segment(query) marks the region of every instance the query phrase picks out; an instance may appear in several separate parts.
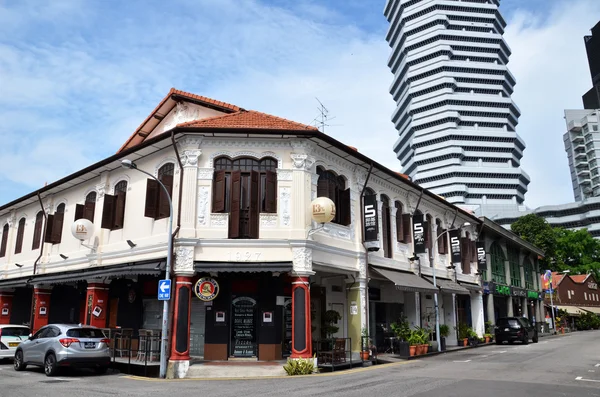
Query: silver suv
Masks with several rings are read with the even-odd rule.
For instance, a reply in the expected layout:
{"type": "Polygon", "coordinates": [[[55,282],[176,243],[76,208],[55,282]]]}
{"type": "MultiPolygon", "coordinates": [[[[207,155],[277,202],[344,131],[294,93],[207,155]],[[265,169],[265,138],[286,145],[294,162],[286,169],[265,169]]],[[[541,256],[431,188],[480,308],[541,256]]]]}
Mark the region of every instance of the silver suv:
{"type": "Polygon", "coordinates": [[[54,376],[61,367],[92,368],[99,374],[105,373],[110,365],[110,353],[109,346],[110,340],[106,338],[101,329],[89,326],[58,324],[51,324],[43,327],[18,345],[14,358],[14,369],[21,372],[28,365],[43,366],[46,376],[54,376]]]}

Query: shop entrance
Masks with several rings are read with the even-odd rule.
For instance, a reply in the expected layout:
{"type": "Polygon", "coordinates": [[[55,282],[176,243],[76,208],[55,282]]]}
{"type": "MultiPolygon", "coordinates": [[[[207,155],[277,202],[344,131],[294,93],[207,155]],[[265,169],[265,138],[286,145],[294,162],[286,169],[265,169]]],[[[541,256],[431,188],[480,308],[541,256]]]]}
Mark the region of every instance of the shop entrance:
{"type": "Polygon", "coordinates": [[[205,334],[206,312],[206,306],[204,302],[192,295],[190,322],[190,355],[194,357],[204,357],[205,334]]]}
{"type": "Polygon", "coordinates": [[[498,296],[494,296],[494,308],[495,318],[496,316],[494,323],[497,322],[498,318],[500,318],[507,317],[508,313],[507,314],[508,309],[507,304],[508,306],[507,298],[505,297],[498,296]]]}
{"type": "Polygon", "coordinates": [[[232,300],[231,347],[230,357],[248,358],[257,356],[256,330],[256,299],[246,296],[241,296],[232,300]]]}

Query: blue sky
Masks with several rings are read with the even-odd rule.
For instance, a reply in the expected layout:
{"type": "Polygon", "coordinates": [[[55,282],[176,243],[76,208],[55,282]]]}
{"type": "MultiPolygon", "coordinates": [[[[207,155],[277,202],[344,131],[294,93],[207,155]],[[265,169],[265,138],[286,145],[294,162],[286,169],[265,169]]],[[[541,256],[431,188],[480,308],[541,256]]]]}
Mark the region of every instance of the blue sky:
{"type": "MultiPolygon", "coordinates": [[[[393,77],[385,65],[390,51],[384,39],[388,24],[383,16],[384,0],[219,0],[127,1],[55,0],[51,2],[0,0],[0,204],[10,201],[114,153],[172,86],[177,88],[310,124],[317,115],[315,96],[324,103],[335,118],[326,132],[394,169],[401,169],[390,148],[397,136],[390,119],[394,104],[387,90],[393,77]]],[[[596,0],[503,0],[501,9],[508,23],[506,38],[513,51],[509,67],[518,80],[514,98],[523,113],[517,130],[528,144],[522,165],[533,179],[525,201],[530,207],[572,201],[568,166],[562,143],[564,128],[563,109],[581,107],[580,97],[591,85],[581,37],[600,19],[600,2],[596,0]]]]}

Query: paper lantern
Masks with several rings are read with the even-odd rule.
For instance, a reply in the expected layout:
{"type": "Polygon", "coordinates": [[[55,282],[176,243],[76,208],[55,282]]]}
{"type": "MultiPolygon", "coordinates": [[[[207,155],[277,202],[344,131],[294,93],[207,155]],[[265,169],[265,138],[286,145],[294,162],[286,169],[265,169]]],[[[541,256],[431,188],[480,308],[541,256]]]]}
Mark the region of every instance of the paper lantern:
{"type": "Polygon", "coordinates": [[[77,239],[82,241],[90,239],[94,233],[94,224],[90,221],[86,219],[78,219],[72,224],[71,228],[71,232],[73,236],[77,239]]]}
{"type": "Polygon", "coordinates": [[[318,223],[327,223],[334,219],[336,213],[336,209],[335,205],[333,201],[326,197],[319,197],[311,202],[312,214],[312,219],[318,223]]]}

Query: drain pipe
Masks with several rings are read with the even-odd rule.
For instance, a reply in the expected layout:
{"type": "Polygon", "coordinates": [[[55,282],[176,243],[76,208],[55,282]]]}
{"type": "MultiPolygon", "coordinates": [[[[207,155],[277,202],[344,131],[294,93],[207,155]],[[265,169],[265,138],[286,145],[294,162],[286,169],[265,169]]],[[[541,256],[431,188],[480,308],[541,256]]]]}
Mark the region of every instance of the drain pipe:
{"type": "Polygon", "coordinates": [[[372,172],[373,167],[373,163],[371,163],[368,171],[366,179],[362,188],[360,196],[361,216],[360,220],[361,228],[362,244],[365,250],[365,267],[366,265],[365,273],[366,277],[365,288],[366,300],[365,298],[366,305],[365,309],[366,317],[366,327],[369,331],[369,314],[370,316],[368,294],[369,289],[368,285],[369,281],[369,252],[364,240],[365,239],[364,230],[364,196],[367,186],[369,180],[372,172]]]}
{"type": "MultiPolygon", "coordinates": [[[[37,196],[41,209],[44,219],[44,225],[42,230],[42,234],[40,237],[40,253],[34,263],[32,276],[35,276],[38,264],[43,255],[43,250],[45,242],[45,238],[47,225],[47,214],[44,208],[39,192],[38,191],[37,196]]],[[[32,298],[30,314],[30,329],[33,333],[33,325],[35,313],[35,288],[33,288],[32,293],[32,298]]]]}

